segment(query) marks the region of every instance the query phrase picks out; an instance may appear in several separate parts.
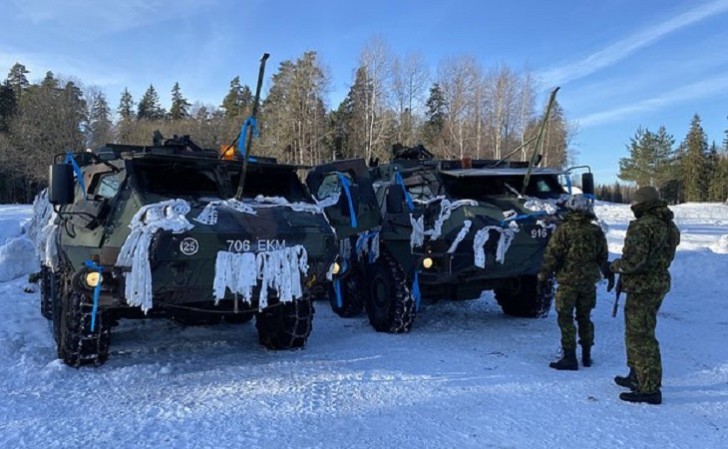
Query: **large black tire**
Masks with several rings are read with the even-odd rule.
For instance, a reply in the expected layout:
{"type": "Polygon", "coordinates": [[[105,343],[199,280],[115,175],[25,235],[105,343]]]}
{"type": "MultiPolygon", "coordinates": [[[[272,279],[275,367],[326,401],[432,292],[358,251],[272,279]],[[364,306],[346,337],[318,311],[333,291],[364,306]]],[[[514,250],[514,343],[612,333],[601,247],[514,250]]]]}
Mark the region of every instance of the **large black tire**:
{"type": "Polygon", "coordinates": [[[307,295],[297,300],[276,304],[268,307],[259,312],[256,317],[256,326],[261,344],[269,349],[275,350],[300,348],[305,345],[311,332],[314,312],[314,307],[312,301],[307,295]]]}
{"type": "Polygon", "coordinates": [[[414,299],[407,285],[406,277],[400,265],[388,251],[381,249],[379,258],[369,266],[367,273],[367,280],[365,288],[365,296],[366,308],[370,323],[377,332],[404,333],[410,331],[416,315],[416,308],[414,299]]]}
{"type": "Polygon", "coordinates": [[[353,265],[349,273],[344,278],[339,281],[341,292],[341,297],[342,307],[338,306],[334,282],[331,285],[329,297],[332,310],[341,317],[348,318],[358,316],[363,312],[365,303],[364,284],[364,275],[357,265],[353,265]]]}
{"type": "Polygon", "coordinates": [[[541,294],[537,294],[537,281],[536,276],[523,276],[513,286],[495,290],[495,296],[497,301],[505,314],[516,317],[531,318],[542,318],[548,316],[554,296],[553,279],[550,279],[546,282],[541,294]]]}
{"type": "Polygon", "coordinates": [[[45,266],[41,266],[40,277],[40,312],[43,317],[49,320],[53,319],[52,291],[51,293],[53,278],[55,277],[49,268],[45,266]]]}
{"type": "Polygon", "coordinates": [[[60,303],[60,320],[58,324],[57,349],[58,355],[68,366],[77,367],[84,365],[91,365],[98,366],[102,364],[108,359],[110,339],[110,324],[107,316],[97,310],[94,331],[91,330],[91,321],[93,305],[91,298],[67,288],[57,302],[60,303]]]}

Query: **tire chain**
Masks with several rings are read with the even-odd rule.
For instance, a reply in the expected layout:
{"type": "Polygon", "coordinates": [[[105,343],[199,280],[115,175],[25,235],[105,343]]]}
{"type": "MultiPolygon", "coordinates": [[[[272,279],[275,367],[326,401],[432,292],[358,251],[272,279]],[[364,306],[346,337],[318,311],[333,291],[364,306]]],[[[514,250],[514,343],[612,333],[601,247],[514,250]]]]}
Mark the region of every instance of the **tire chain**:
{"type": "Polygon", "coordinates": [[[108,359],[110,340],[110,327],[105,325],[105,321],[102,313],[98,312],[95,323],[96,329],[92,332],[90,328],[92,313],[92,305],[85,302],[85,298],[74,292],[70,292],[73,298],[65,299],[72,301],[71,309],[62,321],[61,337],[59,354],[66,364],[73,367],[90,364],[97,366],[101,365],[108,359]]]}
{"type": "Polygon", "coordinates": [[[406,284],[406,280],[402,269],[394,257],[386,250],[382,250],[380,254],[380,259],[386,260],[395,285],[395,298],[393,316],[388,331],[390,333],[405,333],[410,331],[416,316],[416,308],[415,301],[406,284]]]}

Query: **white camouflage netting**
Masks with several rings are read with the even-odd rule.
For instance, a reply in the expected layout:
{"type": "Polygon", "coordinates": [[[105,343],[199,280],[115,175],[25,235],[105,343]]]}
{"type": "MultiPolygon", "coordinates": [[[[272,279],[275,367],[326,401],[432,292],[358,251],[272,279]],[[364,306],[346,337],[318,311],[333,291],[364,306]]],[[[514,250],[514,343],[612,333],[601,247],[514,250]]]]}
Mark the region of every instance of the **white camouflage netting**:
{"type": "Polygon", "coordinates": [[[218,200],[208,203],[200,214],[194,220],[207,225],[215,225],[217,222],[217,210],[221,207],[228,207],[238,212],[256,215],[256,208],[287,207],[298,212],[305,212],[315,214],[323,214],[323,208],[331,206],[338,203],[340,197],[338,193],[328,197],[321,201],[314,204],[302,202],[290,202],[286,199],[282,197],[265,197],[261,195],[256,196],[253,201],[241,201],[236,199],[218,200]]]}
{"type": "Polygon", "coordinates": [[[308,271],[308,257],[305,249],[301,244],[295,246],[273,251],[254,253],[235,253],[224,251],[218,252],[215,267],[215,278],[213,284],[213,294],[217,302],[225,296],[227,290],[234,294],[240,294],[245,302],[252,304],[253,290],[260,279],[260,294],[258,300],[258,308],[262,309],[268,306],[268,289],[275,290],[280,302],[289,302],[301,298],[303,294],[302,285],[302,278],[308,271]]]}
{"type": "Polygon", "coordinates": [[[505,255],[509,248],[515,235],[520,229],[518,225],[515,221],[511,221],[507,227],[493,226],[487,226],[476,232],[473,244],[474,256],[474,265],[480,268],[485,268],[486,256],[484,250],[484,246],[489,239],[491,230],[497,231],[500,235],[496,251],[495,262],[503,263],[505,259],[505,255]]]}
{"type": "Polygon", "coordinates": [[[186,200],[174,199],[144,206],[134,215],[129,226],[132,230],[121,249],[115,265],[122,267],[131,267],[131,272],[126,274],[125,298],[130,306],[139,306],[146,313],[153,306],[152,279],[149,258],[149,246],[154,235],[159,229],[179,233],[192,229],[194,226],[187,220],[186,215],[190,210],[190,205],[186,200]]]}
{"type": "Polygon", "coordinates": [[[366,255],[370,264],[378,259],[379,255],[379,230],[373,231],[366,231],[359,234],[355,247],[356,247],[357,257],[360,261],[366,255]]]}
{"type": "Polygon", "coordinates": [[[429,236],[430,240],[435,240],[441,236],[443,223],[451,216],[453,210],[463,206],[477,206],[478,202],[474,200],[465,199],[452,202],[442,196],[423,201],[417,201],[418,203],[426,205],[436,201],[440,201],[440,213],[432,228],[425,230],[424,225],[424,215],[416,219],[410,214],[410,221],[413,229],[410,240],[411,248],[419,247],[423,245],[425,236],[429,236]]]}

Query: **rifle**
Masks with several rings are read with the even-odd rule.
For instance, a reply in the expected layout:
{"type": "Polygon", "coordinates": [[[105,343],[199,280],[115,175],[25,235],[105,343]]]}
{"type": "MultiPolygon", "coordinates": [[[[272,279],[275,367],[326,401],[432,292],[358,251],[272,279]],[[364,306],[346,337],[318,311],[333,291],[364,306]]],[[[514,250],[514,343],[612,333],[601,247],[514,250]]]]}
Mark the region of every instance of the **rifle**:
{"type": "Polygon", "coordinates": [[[612,317],[616,317],[618,309],[619,301],[622,291],[622,283],[621,274],[617,279],[615,290],[616,296],[612,311],[612,317]]]}

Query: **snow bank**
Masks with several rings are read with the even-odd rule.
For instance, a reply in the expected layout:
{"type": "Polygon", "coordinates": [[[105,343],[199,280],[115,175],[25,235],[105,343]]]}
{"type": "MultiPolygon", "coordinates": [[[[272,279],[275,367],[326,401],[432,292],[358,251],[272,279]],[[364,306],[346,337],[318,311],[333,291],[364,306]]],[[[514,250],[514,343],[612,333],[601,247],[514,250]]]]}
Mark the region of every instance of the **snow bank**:
{"type": "Polygon", "coordinates": [[[728,254],[728,234],[724,234],[726,235],[723,235],[719,238],[718,243],[711,247],[712,251],[716,253],[723,254],[728,254]]]}
{"type": "Polygon", "coordinates": [[[11,239],[20,236],[23,230],[18,221],[13,219],[4,219],[0,221],[0,245],[7,243],[11,239]]]}
{"type": "Polygon", "coordinates": [[[0,247],[0,282],[5,282],[38,271],[39,267],[36,256],[33,242],[24,237],[18,237],[10,240],[4,245],[0,247]]]}

